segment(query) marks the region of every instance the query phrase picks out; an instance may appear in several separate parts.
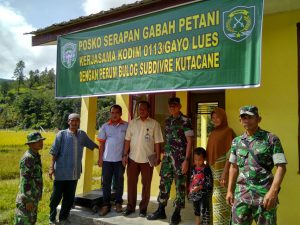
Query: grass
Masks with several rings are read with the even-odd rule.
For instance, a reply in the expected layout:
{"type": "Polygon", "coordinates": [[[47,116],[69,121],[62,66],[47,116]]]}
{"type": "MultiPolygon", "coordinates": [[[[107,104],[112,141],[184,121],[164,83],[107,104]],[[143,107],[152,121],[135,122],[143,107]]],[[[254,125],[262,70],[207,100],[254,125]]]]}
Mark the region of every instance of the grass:
{"type": "MultiPolygon", "coordinates": [[[[13,224],[13,221],[15,209],[15,201],[18,190],[19,182],[19,161],[24,153],[27,149],[27,146],[23,144],[26,142],[26,137],[29,132],[19,131],[0,131],[0,194],[0,225],[4,225],[13,224]]],[[[44,148],[40,152],[42,160],[44,187],[42,200],[39,203],[37,224],[43,225],[48,223],[50,194],[52,193],[52,183],[47,174],[51,159],[49,153],[49,149],[54,140],[55,136],[55,132],[48,132],[41,135],[47,139],[44,142],[44,148]]],[[[98,158],[98,151],[94,151],[93,177],[99,177],[101,172],[96,163],[98,158]]],[[[92,188],[99,188],[100,184],[99,180],[92,180],[92,188]]]]}

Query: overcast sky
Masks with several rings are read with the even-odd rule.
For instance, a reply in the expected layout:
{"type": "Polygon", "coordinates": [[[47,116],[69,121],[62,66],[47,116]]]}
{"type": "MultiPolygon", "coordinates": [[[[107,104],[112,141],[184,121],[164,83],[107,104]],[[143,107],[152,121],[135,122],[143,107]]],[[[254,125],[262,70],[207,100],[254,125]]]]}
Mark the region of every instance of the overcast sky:
{"type": "Polygon", "coordinates": [[[94,13],[138,1],[136,0],[0,0],[0,78],[11,79],[16,65],[19,60],[23,60],[25,63],[25,76],[31,70],[39,69],[40,71],[46,68],[50,69],[52,68],[56,69],[56,46],[31,47],[31,35],[24,35],[24,33],[32,31],[49,26],[55,23],[59,23],[94,13]]]}

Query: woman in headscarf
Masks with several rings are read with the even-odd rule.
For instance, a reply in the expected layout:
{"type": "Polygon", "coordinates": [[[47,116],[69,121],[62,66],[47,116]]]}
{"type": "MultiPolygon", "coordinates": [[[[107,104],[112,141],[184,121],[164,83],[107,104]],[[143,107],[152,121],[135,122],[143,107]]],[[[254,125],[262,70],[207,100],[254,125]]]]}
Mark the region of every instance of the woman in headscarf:
{"type": "Polygon", "coordinates": [[[228,126],[227,117],[225,111],[221,108],[215,108],[211,113],[211,118],[213,125],[214,123],[215,129],[211,133],[208,140],[207,147],[207,159],[212,171],[214,179],[213,203],[213,225],[229,225],[231,212],[230,206],[226,204],[226,197],[229,168],[230,165],[228,159],[227,154],[230,149],[232,140],[235,136],[234,131],[228,126]]]}

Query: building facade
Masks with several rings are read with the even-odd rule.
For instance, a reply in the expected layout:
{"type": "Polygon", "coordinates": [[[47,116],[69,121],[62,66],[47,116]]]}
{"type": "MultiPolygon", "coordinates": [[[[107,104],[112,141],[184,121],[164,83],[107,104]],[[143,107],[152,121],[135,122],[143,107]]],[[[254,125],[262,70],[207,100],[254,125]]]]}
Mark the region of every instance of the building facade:
{"type": "MultiPolygon", "coordinates": [[[[148,99],[153,104],[152,116],[163,124],[164,118],[168,115],[167,106],[167,99],[172,96],[181,97],[183,113],[189,115],[192,119],[196,135],[195,146],[205,146],[210,124],[208,115],[211,107],[218,106],[225,108],[228,116],[228,122],[237,134],[241,134],[243,130],[239,122],[239,107],[245,105],[256,105],[259,109],[262,119],[260,126],[264,129],[271,131],[280,137],[288,161],[287,170],[279,196],[280,200],[278,215],[278,224],[297,224],[297,220],[300,216],[299,210],[300,206],[298,199],[300,199],[299,158],[299,103],[300,53],[300,4],[299,0],[277,1],[266,0],[263,19],[262,32],[262,59],[261,82],[260,87],[217,90],[179,91],[171,91],[164,93],[126,94],[116,95],[117,103],[123,107],[123,119],[130,119],[135,115],[136,103],[141,99],[148,99]]],[[[166,8],[175,6],[184,2],[188,3],[193,1],[164,1],[154,0],[152,1],[143,1],[67,22],[58,25],[54,25],[32,32],[33,45],[56,44],[57,36],[105,24],[135,16],[166,8]]],[[[91,137],[95,135],[94,124],[96,123],[97,97],[82,97],[81,126],[91,137]]],[[[93,154],[87,151],[84,156],[83,163],[84,172],[79,185],[77,192],[82,193],[89,191],[91,187],[93,154]]],[[[152,195],[157,195],[159,182],[159,166],[154,171],[152,186],[152,195]]]]}

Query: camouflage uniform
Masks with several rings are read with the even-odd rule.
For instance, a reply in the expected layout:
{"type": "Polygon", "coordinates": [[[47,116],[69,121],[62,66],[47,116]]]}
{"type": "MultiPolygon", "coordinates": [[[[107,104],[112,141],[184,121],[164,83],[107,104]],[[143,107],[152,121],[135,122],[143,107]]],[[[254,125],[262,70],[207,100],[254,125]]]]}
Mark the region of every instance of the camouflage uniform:
{"type": "Polygon", "coordinates": [[[16,199],[16,207],[15,224],[19,225],[36,224],[37,215],[38,203],[42,196],[43,185],[42,172],[42,168],[40,154],[35,154],[29,149],[23,156],[20,162],[20,185],[19,192],[16,199]],[[26,211],[26,203],[33,203],[34,207],[32,212],[26,211]]]}
{"type": "Polygon", "coordinates": [[[166,205],[169,198],[170,190],[173,179],[175,180],[176,190],[176,198],[173,203],[175,207],[180,208],[184,208],[185,204],[186,182],[186,175],[182,174],[182,164],[185,158],[186,153],[186,149],[187,143],[186,136],[193,136],[193,132],[190,119],[181,114],[175,118],[171,116],[166,119],[165,124],[166,124],[165,131],[166,141],[164,150],[165,150],[161,168],[160,173],[161,178],[159,187],[160,191],[158,198],[158,202],[164,205],[166,205]]]}
{"type": "Polygon", "coordinates": [[[259,128],[252,136],[249,136],[245,133],[232,141],[231,153],[229,161],[237,164],[239,171],[235,192],[235,201],[232,210],[232,224],[251,225],[253,218],[258,225],[276,225],[276,207],[268,211],[263,208],[263,201],[264,197],[272,185],[273,179],[272,168],[273,170],[274,164],[287,164],[284,154],[282,146],[278,137],[271,133],[259,128]]]}

